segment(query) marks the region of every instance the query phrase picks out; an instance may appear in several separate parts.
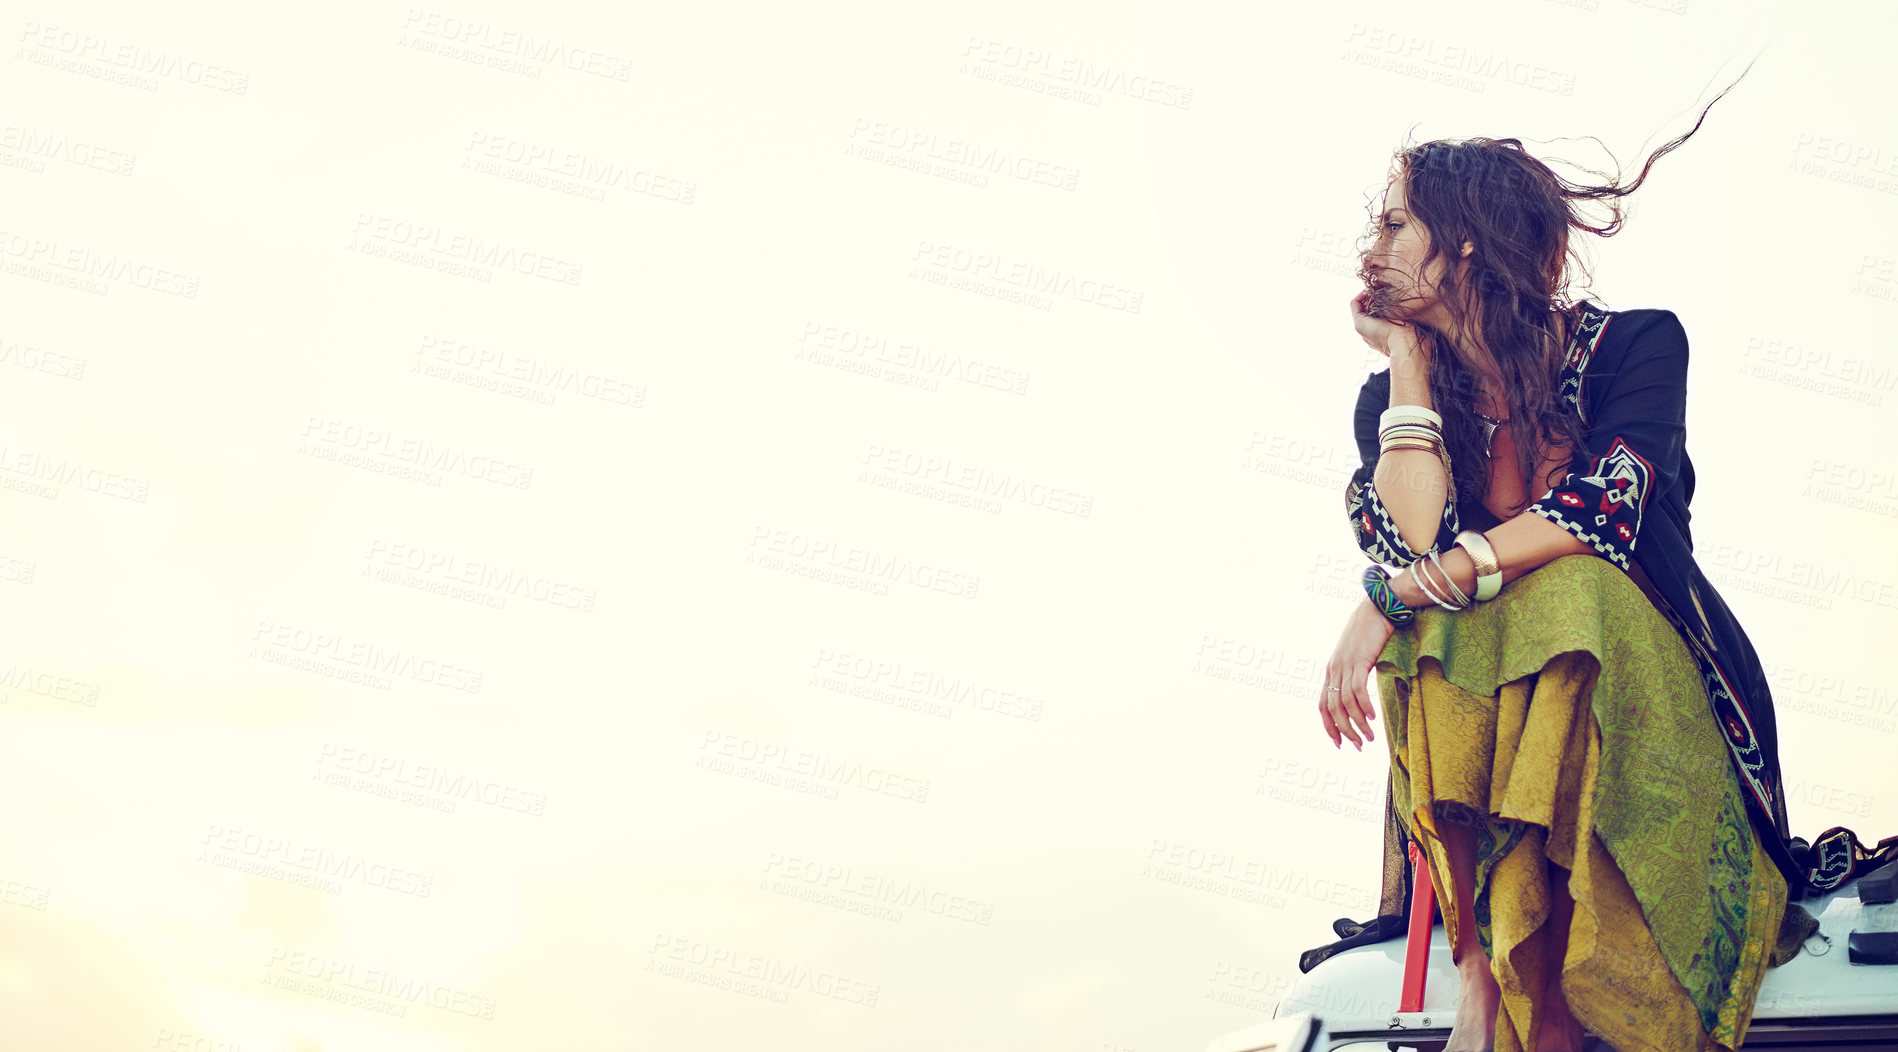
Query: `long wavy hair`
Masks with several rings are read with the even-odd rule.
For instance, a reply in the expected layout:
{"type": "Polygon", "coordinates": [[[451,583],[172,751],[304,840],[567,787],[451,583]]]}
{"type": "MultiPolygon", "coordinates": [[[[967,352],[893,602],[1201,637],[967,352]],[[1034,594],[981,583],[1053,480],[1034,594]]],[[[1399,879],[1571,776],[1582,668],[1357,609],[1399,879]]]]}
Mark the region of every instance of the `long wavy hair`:
{"type": "MultiPolygon", "coordinates": [[[[1585,278],[1589,273],[1579,254],[1571,252],[1571,230],[1611,237],[1624,225],[1621,199],[1641,186],[1656,160],[1687,141],[1699,129],[1711,107],[1745,76],[1746,70],[1709,102],[1691,130],[1654,150],[1631,184],[1582,168],[1600,184],[1572,183],[1527,152],[1518,138],[1443,139],[1400,148],[1393,157],[1392,178],[1403,180],[1407,210],[1427,228],[1429,247],[1415,280],[1439,257],[1446,261],[1438,292],[1454,328],[1486,350],[1499,376],[1508,427],[1531,501],[1543,491],[1540,468],[1552,443],[1579,452],[1586,441],[1581,421],[1560,402],[1558,387],[1568,340],[1580,316],[1580,303],[1570,297],[1570,258],[1585,278]],[[1605,204],[1607,221],[1593,224],[1582,213],[1587,203],[1605,204]],[[1466,240],[1474,246],[1468,258],[1457,255],[1466,240]],[[1468,270],[1459,274],[1459,257],[1468,260],[1468,270]]],[[[1477,374],[1447,334],[1395,313],[1374,293],[1369,311],[1411,324],[1429,342],[1431,399],[1443,422],[1444,441],[1454,465],[1483,465],[1486,461],[1483,434],[1476,419],[1477,374]]],[[[1487,488],[1487,469],[1454,471],[1456,490],[1450,499],[1480,505],[1487,488]]],[[[1373,204],[1368,246],[1359,241],[1360,277],[1371,284],[1370,253],[1381,230],[1373,204]]]]}

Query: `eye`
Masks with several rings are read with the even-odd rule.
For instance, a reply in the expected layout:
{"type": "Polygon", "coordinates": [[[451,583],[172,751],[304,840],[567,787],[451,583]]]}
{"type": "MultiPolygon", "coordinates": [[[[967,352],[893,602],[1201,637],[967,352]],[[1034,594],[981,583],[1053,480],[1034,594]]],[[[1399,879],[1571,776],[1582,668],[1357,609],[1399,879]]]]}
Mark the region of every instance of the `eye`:
{"type": "Polygon", "coordinates": [[[1394,232],[1402,227],[1404,223],[1398,222],[1388,222],[1383,225],[1388,230],[1394,232]]]}

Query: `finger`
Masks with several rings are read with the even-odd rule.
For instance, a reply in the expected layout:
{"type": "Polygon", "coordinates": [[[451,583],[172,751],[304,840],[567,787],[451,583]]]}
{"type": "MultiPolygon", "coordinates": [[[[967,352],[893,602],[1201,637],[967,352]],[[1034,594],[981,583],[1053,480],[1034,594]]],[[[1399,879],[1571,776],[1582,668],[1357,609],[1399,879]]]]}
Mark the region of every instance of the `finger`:
{"type": "Polygon", "coordinates": [[[1354,675],[1346,679],[1344,698],[1346,710],[1353,722],[1352,726],[1361,732],[1365,741],[1374,741],[1369,725],[1363,714],[1366,707],[1363,696],[1364,686],[1363,677],[1354,675]]]}
{"type": "Polygon", "coordinates": [[[1375,740],[1369,724],[1375,717],[1375,707],[1368,683],[1370,670],[1367,666],[1353,678],[1354,689],[1351,696],[1355,707],[1355,713],[1364,727],[1366,736],[1375,740]]]}
{"type": "Polygon", "coordinates": [[[1375,741],[1376,739],[1370,724],[1375,717],[1375,707],[1368,684],[1369,668],[1367,667],[1356,679],[1356,695],[1359,713],[1368,740],[1375,741]]]}
{"type": "Polygon", "coordinates": [[[1317,709],[1325,718],[1325,732],[1330,734],[1330,744],[1336,748],[1344,748],[1344,738],[1351,733],[1351,725],[1333,701],[1338,695],[1331,694],[1329,687],[1337,679],[1327,670],[1325,674],[1325,687],[1319,687],[1317,698],[1317,709]]]}
{"type": "Polygon", "coordinates": [[[1359,730],[1359,726],[1349,708],[1350,703],[1344,699],[1345,695],[1333,695],[1341,699],[1338,704],[1339,708],[1339,721],[1345,728],[1348,735],[1357,749],[1362,752],[1364,742],[1359,730]]]}
{"type": "Polygon", "coordinates": [[[1334,747],[1341,748],[1341,736],[1333,719],[1328,709],[1321,704],[1320,709],[1323,725],[1327,735],[1334,743],[1334,747]]]}
{"type": "MultiPolygon", "coordinates": [[[[1334,700],[1330,704],[1332,717],[1343,733],[1354,745],[1360,752],[1363,747],[1363,742],[1342,706],[1342,702],[1334,700]]],[[[1331,693],[1331,699],[1337,699],[1343,696],[1339,693],[1331,693]]]]}
{"type": "Polygon", "coordinates": [[[1329,707],[1321,697],[1319,707],[1322,723],[1327,734],[1333,741],[1335,747],[1341,748],[1342,738],[1337,722],[1333,717],[1329,707]]]}

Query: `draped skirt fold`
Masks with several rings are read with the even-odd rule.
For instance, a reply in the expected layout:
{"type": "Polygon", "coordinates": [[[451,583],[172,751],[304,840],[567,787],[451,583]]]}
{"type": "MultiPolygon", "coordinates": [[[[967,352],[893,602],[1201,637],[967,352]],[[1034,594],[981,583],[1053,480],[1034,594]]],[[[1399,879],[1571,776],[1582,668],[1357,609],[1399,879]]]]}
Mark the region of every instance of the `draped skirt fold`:
{"type": "Polygon", "coordinates": [[[1787,908],[1787,887],[1751,823],[1695,661],[1673,627],[1626,574],[1600,558],[1577,554],[1555,560],[1512,582],[1495,600],[1464,611],[1421,610],[1413,624],[1394,632],[1377,666],[1380,706],[1390,753],[1392,807],[1427,858],[1453,946],[1461,939],[1440,833],[1446,821],[1472,826],[1477,860],[1473,889],[1475,932],[1501,989],[1497,1052],[1537,1052],[1534,1040],[1554,951],[1552,908],[1558,886],[1574,900],[1558,982],[1573,1016],[1622,1052],[1734,1049],[1741,1044],[1787,908]]]}

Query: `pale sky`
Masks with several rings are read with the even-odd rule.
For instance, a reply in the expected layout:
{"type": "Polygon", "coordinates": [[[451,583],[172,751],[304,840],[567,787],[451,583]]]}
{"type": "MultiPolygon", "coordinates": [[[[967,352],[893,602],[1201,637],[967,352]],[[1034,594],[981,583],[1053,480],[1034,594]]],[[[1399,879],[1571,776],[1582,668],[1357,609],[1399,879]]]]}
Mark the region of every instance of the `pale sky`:
{"type": "Polygon", "coordinates": [[[1366,3],[1264,16],[1239,4],[846,6],[348,3],[267,20],[247,8],[80,2],[17,14],[0,77],[0,188],[13,204],[0,239],[0,791],[16,801],[0,834],[0,1045],[10,1048],[397,1052],[700,1049],[1184,1052],[1266,1017],[1335,918],[1374,912],[1387,747],[1332,749],[1314,706],[1362,564],[1342,509],[1357,388],[1378,363],[1349,326],[1354,239],[1404,137],[1519,136],[1539,155],[1630,174],[1766,47],[1692,140],[1657,163],[1620,236],[1588,244],[1597,300],[1675,310],[1692,346],[1688,414],[1696,551],[1772,673],[1795,832],[1849,825],[1868,843],[1897,831],[1898,697],[1876,664],[1898,625],[1898,486],[1888,424],[1898,405],[1898,97],[1887,49],[1898,20],[1880,3],[1366,3]]]}

